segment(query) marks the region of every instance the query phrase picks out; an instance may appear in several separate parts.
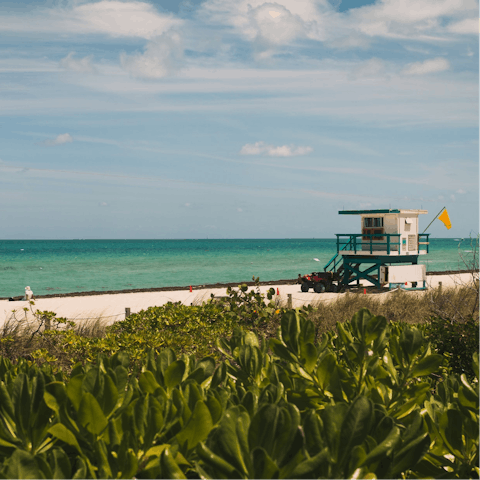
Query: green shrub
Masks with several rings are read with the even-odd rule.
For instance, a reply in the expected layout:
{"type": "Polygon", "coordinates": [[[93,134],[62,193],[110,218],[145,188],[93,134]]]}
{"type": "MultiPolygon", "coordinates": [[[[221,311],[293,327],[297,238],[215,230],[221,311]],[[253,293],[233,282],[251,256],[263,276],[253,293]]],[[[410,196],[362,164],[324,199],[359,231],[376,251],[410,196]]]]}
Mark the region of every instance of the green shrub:
{"type": "MultiPolygon", "coordinates": [[[[76,365],[69,376],[21,359],[15,364],[0,357],[0,478],[232,478],[478,478],[478,434],[479,410],[478,382],[472,384],[464,376],[442,374],[443,356],[433,353],[421,330],[405,324],[388,324],[387,320],[362,309],[349,321],[324,334],[320,343],[316,343],[314,325],[299,311],[283,312],[277,337],[269,341],[236,326],[231,337],[218,340],[218,347],[226,359],[218,363],[210,356],[198,360],[192,355],[177,355],[172,348],[152,349],[143,357],[139,375],[129,375],[129,356],[120,350],[112,356],[99,356],[95,364],[76,365]],[[432,372],[443,376],[433,390],[432,372]]],[[[478,379],[478,353],[474,370],[478,379]]]]}
{"type": "Polygon", "coordinates": [[[463,322],[459,322],[439,317],[432,317],[427,324],[426,331],[426,335],[428,339],[432,344],[436,352],[447,358],[449,365],[454,373],[460,374],[465,374],[470,380],[475,377],[475,373],[472,369],[472,358],[473,354],[479,351],[479,322],[471,318],[463,322]]]}

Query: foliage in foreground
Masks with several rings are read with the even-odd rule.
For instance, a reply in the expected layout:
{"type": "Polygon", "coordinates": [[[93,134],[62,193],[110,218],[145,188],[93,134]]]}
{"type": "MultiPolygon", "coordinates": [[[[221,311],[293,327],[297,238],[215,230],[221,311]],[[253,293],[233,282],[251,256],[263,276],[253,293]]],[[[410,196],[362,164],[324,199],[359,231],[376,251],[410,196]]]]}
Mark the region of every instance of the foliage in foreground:
{"type": "Polygon", "coordinates": [[[328,332],[316,343],[314,325],[297,311],[283,313],[278,336],[267,343],[252,332],[236,329],[232,337],[217,343],[227,360],[217,364],[210,356],[197,361],[193,355],[177,357],[172,349],[162,349],[157,356],[152,349],[145,358],[140,376],[128,375],[129,359],[121,351],[110,357],[99,357],[96,365],[75,365],[69,378],[45,365],[41,368],[23,359],[15,365],[4,358],[0,360],[0,474],[7,478],[218,478],[466,478],[479,477],[479,436],[478,353],[474,357],[475,382],[469,382],[465,376],[452,375],[443,366],[443,356],[433,353],[419,329],[403,324],[387,324],[387,320],[361,309],[350,322],[336,325],[338,333],[328,332]],[[432,374],[441,375],[440,381],[432,381],[432,374]]]}

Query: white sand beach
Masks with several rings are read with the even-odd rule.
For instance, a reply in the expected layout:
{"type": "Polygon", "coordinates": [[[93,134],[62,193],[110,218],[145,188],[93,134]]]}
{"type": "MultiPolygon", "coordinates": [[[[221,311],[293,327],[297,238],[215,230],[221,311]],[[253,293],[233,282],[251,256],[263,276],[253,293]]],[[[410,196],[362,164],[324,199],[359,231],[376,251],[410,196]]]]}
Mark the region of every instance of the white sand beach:
{"type": "MultiPolygon", "coordinates": [[[[106,324],[125,319],[125,309],[130,308],[131,314],[153,306],[160,306],[170,302],[181,302],[186,305],[199,304],[209,299],[211,294],[215,296],[226,296],[226,288],[195,289],[191,293],[188,287],[184,290],[106,294],[84,296],[71,296],[36,299],[34,309],[41,311],[54,311],[58,317],[64,317],[78,322],[101,318],[106,324]]],[[[293,308],[314,302],[322,301],[331,302],[345,293],[325,293],[319,294],[311,291],[307,293],[301,292],[299,283],[294,285],[273,285],[276,292],[278,287],[279,294],[276,298],[281,302],[286,305],[289,293],[292,297],[293,308]]],[[[0,327],[9,319],[32,319],[28,301],[16,301],[0,300],[0,327]],[[24,312],[24,308],[28,308],[28,312],[24,312]]],[[[436,288],[441,281],[443,288],[450,288],[473,281],[470,273],[459,273],[461,274],[438,275],[427,275],[427,288],[436,288]]],[[[272,286],[259,286],[261,293],[266,293],[272,286]]],[[[381,296],[391,295],[393,291],[377,294],[381,296]]],[[[420,291],[411,291],[413,295],[420,291]]]]}

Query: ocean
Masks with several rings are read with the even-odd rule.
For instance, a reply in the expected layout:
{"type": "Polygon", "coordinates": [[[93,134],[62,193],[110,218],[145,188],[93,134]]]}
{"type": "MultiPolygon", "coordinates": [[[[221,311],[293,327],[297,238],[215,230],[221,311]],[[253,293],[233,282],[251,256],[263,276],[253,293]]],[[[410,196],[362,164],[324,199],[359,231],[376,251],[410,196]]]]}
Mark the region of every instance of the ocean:
{"type": "MultiPolygon", "coordinates": [[[[266,281],[296,278],[299,273],[304,274],[322,269],[336,252],[336,239],[234,239],[224,240],[200,239],[196,240],[0,240],[0,297],[6,297],[22,295],[27,285],[38,295],[94,291],[122,290],[250,281],[254,276],[266,281]]],[[[469,240],[431,238],[430,253],[418,260],[427,265],[427,271],[465,270],[465,266],[460,257],[461,253],[470,262],[472,248],[469,240]]]]}

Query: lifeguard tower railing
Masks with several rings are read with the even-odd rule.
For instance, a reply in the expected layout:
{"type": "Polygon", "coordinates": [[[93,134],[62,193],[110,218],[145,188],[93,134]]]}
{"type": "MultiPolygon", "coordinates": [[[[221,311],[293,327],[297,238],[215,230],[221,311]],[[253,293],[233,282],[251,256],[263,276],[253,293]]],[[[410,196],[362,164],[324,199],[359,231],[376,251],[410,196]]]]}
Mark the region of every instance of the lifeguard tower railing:
{"type": "MultiPolygon", "coordinates": [[[[336,272],[338,264],[342,263],[342,256],[339,252],[346,252],[353,254],[389,255],[393,254],[402,255],[401,250],[401,245],[400,234],[388,234],[384,233],[372,234],[359,233],[361,234],[336,234],[337,240],[337,252],[325,266],[323,271],[329,271],[336,272]]],[[[418,234],[418,254],[427,254],[429,251],[429,234],[418,234]]]]}

